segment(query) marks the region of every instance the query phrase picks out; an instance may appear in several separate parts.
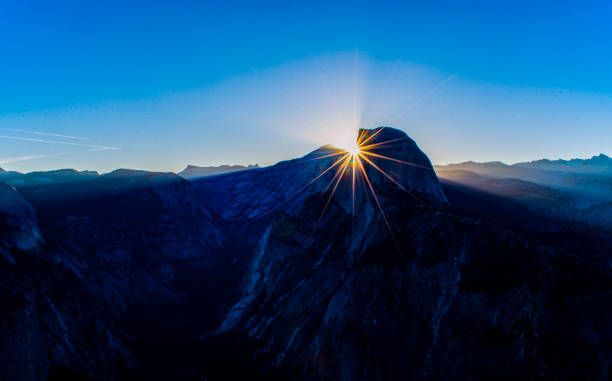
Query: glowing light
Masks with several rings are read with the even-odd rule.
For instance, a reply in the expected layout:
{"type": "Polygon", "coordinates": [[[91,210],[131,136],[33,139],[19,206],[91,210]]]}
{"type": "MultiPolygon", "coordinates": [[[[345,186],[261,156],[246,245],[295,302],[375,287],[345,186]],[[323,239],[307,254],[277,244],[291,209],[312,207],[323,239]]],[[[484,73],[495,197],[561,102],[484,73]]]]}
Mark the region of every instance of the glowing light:
{"type": "Polygon", "coordinates": [[[389,232],[401,256],[401,251],[398,244],[387,217],[384,212],[379,198],[376,194],[374,187],[367,173],[364,163],[373,168],[394,184],[400,189],[405,192],[418,201],[421,201],[401,184],[390,174],[386,172],[371,159],[375,158],[390,161],[394,163],[405,165],[427,170],[432,170],[430,168],[413,163],[390,157],[388,157],[371,151],[384,147],[387,147],[392,144],[404,139],[400,138],[369,144],[368,143],[384,129],[384,127],[371,134],[369,130],[363,130],[359,136],[339,152],[319,157],[317,159],[333,156],[338,156],[340,157],[305,186],[308,187],[326,173],[335,168],[337,169],[325,190],[332,189],[328,198],[315,226],[315,231],[320,221],[328,207],[340,183],[346,175],[350,176],[352,195],[352,213],[355,218],[355,197],[357,176],[361,174],[360,179],[364,181],[366,186],[365,188],[369,190],[376,205],[389,232]]]}
{"type": "Polygon", "coordinates": [[[361,149],[360,145],[356,142],[355,142],[346,148],[346,151],[352,156],[357,156],[361,153],[361,149]]]}

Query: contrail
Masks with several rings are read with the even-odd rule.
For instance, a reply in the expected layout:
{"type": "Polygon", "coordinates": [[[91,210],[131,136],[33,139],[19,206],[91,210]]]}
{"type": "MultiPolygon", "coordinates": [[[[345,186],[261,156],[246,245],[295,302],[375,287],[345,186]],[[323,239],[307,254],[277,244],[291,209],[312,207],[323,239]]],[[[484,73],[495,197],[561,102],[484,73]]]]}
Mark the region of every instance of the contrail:
{"type": "Polygon", "coordinates": [[[109,147],[102,147],[100,148],[93,148],[81,151],[73,152],[63,152],[51,154],[34,155],[15,157],[10,157],[0,158],[0,165],[8,164],[23,161],[43,158],[59,156],[70,155],[80,153],[84,153],[100,151],[107,150],[109,147]]]}
{"type": "Polygon", "coordinates": [[[0,136],[1,139],[9,139],[23,141],[42,143],[49,144],[54,144],[75,146],[91,148],[98,150],[121,150],[121,148],[109,146],[95,145],[78,143],[74,142],[67,142],[63,141],[49,140],[34,138],[21,137],[1,135],[0,136]]]}
{"type": "Polygon", "coordinates": [[[69,139],[82,140],[86,141],[90,139],[89,138],[76,136],[57,134],[38,131],[29,130],[17,129],[9,129],[10,131],[26,133],[27,134],[31,134],[45,136],[49,136],[63,138],[69,139]]]}
{"type": "Polygon", "coordinates": [[[0,165],[1,165],[18,162],[28,160],[43,158],[48,157],[54,155],[33,155],[29,156],[13,157],[0,158],[0,165]]]}

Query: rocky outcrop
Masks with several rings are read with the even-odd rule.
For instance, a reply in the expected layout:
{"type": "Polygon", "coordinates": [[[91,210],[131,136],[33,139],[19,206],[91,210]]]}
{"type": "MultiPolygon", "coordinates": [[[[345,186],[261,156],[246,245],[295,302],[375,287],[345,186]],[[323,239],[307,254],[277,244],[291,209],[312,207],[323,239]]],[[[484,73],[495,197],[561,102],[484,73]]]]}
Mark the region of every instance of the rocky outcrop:
{"type": "Polygon", "coordinates": [[[12,256],[11,251],[27,251],[32,250],[41,244],[42,237],[39,228],[35,210],[29,203],[25,201],[19,192],[13,187],[7,184],[0,182],[0,223],[2,227],[0,230],[0,250],[5,259],[11,263],[15,264],[15,258],[12,256]]]}
{"type": "Polygon", "coordinates": [[[378,156],[363,155],[364,159],[362,160],[372,184],[379,188],[394,185],[387,176],[393,178],[401,187],[422,203],[438,206],[445,206],[447,202],[446,198],[430,161],[426,155],[421,151],[415,142],[402,131],[388,127],[380,127],[370,130],[360,129],[359,134],[362,138],[364,149],[378,156]],[[386,175],[375,169],[374,164],[383,171],[386,175]]]}
{"type": "Polygon", "coordinates": [[[2,244],[10,263],[0,267],[0,301],[3,305],[0,330],[3,340],[0,350],[0,379],[43,380],[48,376],[63,380],[66,375],[113,380],[120,368],[132,368],[142,366],[134,357],[135,329],[131,321],[143,319],[146,314],[184,303],[198,283],[184,285],[184,271],[191,271],[206,277],[218,262],[218,254],[223,241],[220,231],[213,225],[213,217],[200,201],[194,188],[186,181],[176,175],[120,170],[104,176],[89,176],[67,184],[60,181],[38,186],[26,186],[22,189],[25,199],[13,187],[3,184],[0,220],[4,227],[2,244]],[[31,203],[37,208],[40,228],[31,203]]]}

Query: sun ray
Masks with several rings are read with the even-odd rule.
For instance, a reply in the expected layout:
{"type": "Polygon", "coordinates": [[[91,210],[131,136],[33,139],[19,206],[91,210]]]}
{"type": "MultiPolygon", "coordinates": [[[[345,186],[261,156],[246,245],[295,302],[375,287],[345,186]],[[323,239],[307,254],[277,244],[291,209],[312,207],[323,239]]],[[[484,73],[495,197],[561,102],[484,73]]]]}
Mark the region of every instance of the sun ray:
{"type": "Polygon", "coordinates": [[[447,77],[424,94],[418,98],[411,104],[404,108],[398,113],[396,113],[397,116],[390,119],[390,125],[397,125],[402,120],[409,115],[410,111],[421,103],[428,98],[432,96],[436,93],[449,82],[455,78],[458,73],[453,73],[447,77]]]}
{"type": "Polygon", "coordinates": [[[368,130],[364,129],[362,129],[357,138],[357,143],[360,147],[362,145],[362,141],[368,130]]]}
{"type": "Polygon", "coordinates": [[[372,161],[365,156],[359,156],[366,161],[382,174],[401,189],[407,192],[407,189],[388,174],[383,170],[379,167],[372,161]]]}
{"type": "Polygon", "coordinates": [[[397,141],[404,140],[406,139],[406,137],[402,137],[400,138],[392,139],[385,141],[382,142],[365,145],[363,145],[360,147],[362,151],[365,150],[369,150],[374,148],[378,148],[385,145],[390,144],[397,141]]]}
{"type": "Polygon", "coordinates": [[[316,230],[320,222],[332,199],[339,184],[343,177],[344,172],[350,160],[345,159],[343,164],[330,183],[327,189],[329,189],[329,187],[334,181],[336,181],[332,190],[319,217],[315,225],[314,230],[316,230]]]}
{"type": "Polygon", "coordinates": [[[339,182],[342,178],[344,173],[344,169],[345,169],[349,160],[349,158],[350,154],[343,157],[340,167],[340,169],[336,171],[330,182],[325,189],[325,191],[329,190],[329,189],[334,183],[334,181],[339,180],[336,182],[339,182]]]}
{"type": "Polygon", "coordinates": [[[352,212],[353,218],[354,220],[355,212],[355,179],[356,165],[356,160],[354,157],[353,160],[351,164],[352,178],[352,182],[351,186],[352,190],[352,212]]]}
{"type": "Polygon", "coordinates": [[[398,159],[392,158],[378,154],[371,152],[366,151],[362,151],[363,154],[376,157],[383,159],[388,160],[402,164],[416,167],[428,170],[432,170],[433,169],[423,166],[414,163],[403,161],[398,159]]]}
{"type": "Polygon", "coordinates": [[[369,188],[376,203],[378,207],[385,224],[389,232],[391,237],[395,244],[399,254],[403,258],[400,247],[397,241],[390,225],[383,210],[379,200],[376,194],[368,176],[360,160],[358,163],[360,169],[369,188]]]}
{"type": "Polygon", "coordinates": [[[405,262],[401,249],[385,213],[377,194],[364,166],[364,161],[402,190],[418,201],[421,201],[396,179],[376,164],[372,159],[377,158],[424,169],[432,170],[431,168],[372,152],[371,150],[383,147],[398,141],[406,139],[406,137],[397,138],[371,144],[367,144],[385,128],[382,127],[368,137],[368,130],[363,130],[359,133],[354,146],[332,153],[309,159],[313,160],[341,156],[306,185],[304,189],[335,168],[335,172],[328,184],[324,189],[325,193],[329,192],[322,210],[313,229],[312,234],[316,231],[334,196],[341,182],[346,176],[350,176],[351,202],[352,221],[354,229],[356,210],[357,177],[362,176],[371,194],[401,258],[405,262]]]}
{"type": "Polygon", "coordinates": [[[365,140],[357,143],[361,146],[363,146],[364,145],[373,138],[377,135],[386,128],[384,127],[380,127],[376,132],[365,139],[365,140]]]}
{"type": "Polygon", "coordinates": [[[361,158],[365,160],[382,174],[404,191],[418,202],[422,202],[419,198],[394,179],[392,177],[379,167],[372,161],[365,156],[361,156],[361,158]]]}
{"type": "Polygon", "coordinates": [[[302,190],[306,189],[309,186],[332,169],[343,162],[348,157],[349,153],[345,152],[343,152],[344,154],[345,155],[336,161],[329,167],[317,176],[302,188],[302,190]]]}
{"type": "Polygon", "coordinates": [[[320,156],[308,159],[309,161],[312,160],[317,160],[330,157],[342,155],[344,155],[348,153],[344,150],[339,151],[341,152],[337,152],[320,156]]]}

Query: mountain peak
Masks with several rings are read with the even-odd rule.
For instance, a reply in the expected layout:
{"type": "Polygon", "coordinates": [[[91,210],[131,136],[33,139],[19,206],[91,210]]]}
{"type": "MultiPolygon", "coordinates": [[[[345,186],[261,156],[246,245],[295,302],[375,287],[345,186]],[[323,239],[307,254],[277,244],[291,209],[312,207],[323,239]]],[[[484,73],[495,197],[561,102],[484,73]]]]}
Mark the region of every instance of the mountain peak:
{"type": "Polygon", "coordinates": [[[610,157],[602,153],[600,153],[600,154],[591,158],[591,161],[595,161],[599,162],[602,161],[606,161],[610,160],[610,157]]]}
{"type": "Polygon", "coordinates": [[[393,183],[392,179],[402,188],[422,201],[440,205],[446,205],[447,201],[429,158],[423,153],[414,140],[409,137],[405,132],[391,127],[384,126],[373,129],[360,129],[359,134],[362,151],[361,155],[363,164],[374,185],[386,186],[382,184],[393,183]]]}
{"type": "MultiPolygon", "coordinates": [[[[285,161],[256,170],[238,171],[220,176],[205,177],[192,180],[214,211],[226,219],[235,221],[259,218],[279,210],[298,212],[310,196],[335,191],[333,198],[349,214],[353,209],[353,194],[355,198],[355,208],[373,201],[370,189],[363,176],[360,166],[356,166],[351,158],[343,157],[343,150],[331,145],[324,145],[302,157],[285,161]],[[357,180],[354,194],[352,185],[353,167],[357,180]]],[[[388,127],[381,127],[374,129],[360,129],[361,141],[365,149],[361,154],[361,163],[371,185],[383,206],[415,200],[433,206],[446,206],[448,202],[438,179],[428,158],[404,132],[388,127]]]]}

